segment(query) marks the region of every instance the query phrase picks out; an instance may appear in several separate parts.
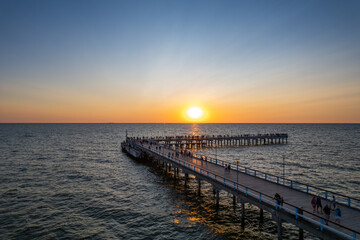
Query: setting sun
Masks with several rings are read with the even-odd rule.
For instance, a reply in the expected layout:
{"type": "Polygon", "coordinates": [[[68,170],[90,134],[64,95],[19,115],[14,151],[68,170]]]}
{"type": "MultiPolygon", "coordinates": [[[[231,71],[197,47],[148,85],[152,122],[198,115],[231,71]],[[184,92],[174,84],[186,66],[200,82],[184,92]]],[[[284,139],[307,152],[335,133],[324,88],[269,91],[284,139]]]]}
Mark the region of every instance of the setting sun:
{"type": "Polygon", "coordinates": [[[202,109],[199,107],[195,106],[190,108],[187,110],[187,115],[192,119],[198,119],[202,117],[204,113],[202,109]]]}

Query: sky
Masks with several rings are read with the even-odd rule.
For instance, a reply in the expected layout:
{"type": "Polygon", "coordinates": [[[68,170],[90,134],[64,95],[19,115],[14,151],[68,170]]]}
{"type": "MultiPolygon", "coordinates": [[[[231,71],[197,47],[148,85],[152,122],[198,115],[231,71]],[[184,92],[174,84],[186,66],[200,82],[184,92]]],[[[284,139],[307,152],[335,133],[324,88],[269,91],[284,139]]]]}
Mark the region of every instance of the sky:
{"type": "Polygon", "coordinates": [[[323,0],[285,1],[267,0],[208,1],[140,0],[125,1],[93,0],[58,1],[48,0],[39,1],[0,0],[0,122],[7,123],[27,122],[32,123],[65,122],[172,123],[197,121],[201,122],[238,123],[360,123],[360,0],[335,1],[323,0]],[[185,113],[193,105],[203,109],[204,115],[200,120],[189,119],[185,113]]]}

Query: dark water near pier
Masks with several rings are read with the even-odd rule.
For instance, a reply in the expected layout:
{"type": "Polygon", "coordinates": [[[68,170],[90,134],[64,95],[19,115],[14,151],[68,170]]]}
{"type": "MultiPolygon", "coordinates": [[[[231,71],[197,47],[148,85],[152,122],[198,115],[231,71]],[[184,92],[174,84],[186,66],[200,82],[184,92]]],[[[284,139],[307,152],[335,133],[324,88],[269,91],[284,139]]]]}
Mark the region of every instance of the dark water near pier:
{"type": "MultiPolygon", "coordinates": [[[[124,139],[126,128],[132,136],[153,136],[195,134],[234,134],[284,132],[289,133],[289,144],[283,145],[231,148],[204,151],[221,159],[232,161],[240,158],[240,164],[278,175],[282,174],[282,155],[286,154],[286,177],[342,193],[354,197],[360,198],[360,124],[354,124],[0,124],[0,239],[192,239],[276,239],[276,225],[266,213],[264,223],[259,223],[259,212],[255,207],[247,206],[245,231],[240,228],[240,209],[233,206],[231,197],[221,193],[220,209],[216,212],[211,185],[203,184],[201,196],[197,196],[197,185],[193,180],[185,190],[182,178],[176,182],[155,169],[129,158],[120,151],[120,142],[124,139]]],[[[285,224],[284,239],[297,239],[297,229],[285,224]]],[[[306,238],[313,238],[307,233],[306,238]]]]}

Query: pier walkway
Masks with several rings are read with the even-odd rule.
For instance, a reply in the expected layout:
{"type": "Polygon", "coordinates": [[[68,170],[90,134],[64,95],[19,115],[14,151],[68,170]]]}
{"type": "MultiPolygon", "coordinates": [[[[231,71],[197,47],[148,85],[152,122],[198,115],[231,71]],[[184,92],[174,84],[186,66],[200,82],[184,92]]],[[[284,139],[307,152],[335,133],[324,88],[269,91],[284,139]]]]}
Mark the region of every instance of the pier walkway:
{"type": "Polygon", "coordinates": [[[198,181],[200,192],[201,181],[205,181],[213,185],[216,195],[218,205],[219,199],[219,191],[223,190],[233,194],[235,200],[242,204],[242,226],[245,214],[244,203],[250,203],[259,207],[261,216],[263,210],[270,212],[273,218],[278,224],[278,238],[281,239],[281,224],[285,221],[293,224],[299,227],[299,233],[301,237],[303,229],[322,239],[358,239],[360,232],[360,200],[352,198],[283,178],[245,167],[231,165],[231,170],[225,169],[227,162],[190,152],[177,149],[168,145],[158,144],[162,141],[152,141],[152,139],[141,139],[136,140],[131,140],[133,147],[157,163],[165,164],[166,169],[173,169],[175,175],[179,173],[179,168],[186,176],[189,174],[194,175],[198,181]],[[325,225],[325,215],[313,213],[310,201],[314,195],[319,195],[322,199],[322,207],[326,204],[330,205],[331,197],[335,195],[342,211],[341,224],[335,223],[333,211],[331,214],[329,225],[325,225]],[[273,198],[275,193],[279,193],[284,199],[284,206],[279,206],[273,198]]]}

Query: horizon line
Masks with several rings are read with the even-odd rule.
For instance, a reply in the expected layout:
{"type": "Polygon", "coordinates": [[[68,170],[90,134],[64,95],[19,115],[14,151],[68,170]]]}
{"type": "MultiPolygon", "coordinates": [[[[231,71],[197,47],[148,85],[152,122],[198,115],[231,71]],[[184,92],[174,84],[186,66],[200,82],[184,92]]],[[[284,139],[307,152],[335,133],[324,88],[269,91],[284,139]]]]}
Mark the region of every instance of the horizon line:
{"type": "Polygon", "coordinates": [[[282,122],[250,122],[199,122],[0,122],[0,124],[360,124],[360,122],[282,122]]]}

